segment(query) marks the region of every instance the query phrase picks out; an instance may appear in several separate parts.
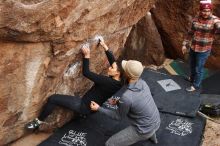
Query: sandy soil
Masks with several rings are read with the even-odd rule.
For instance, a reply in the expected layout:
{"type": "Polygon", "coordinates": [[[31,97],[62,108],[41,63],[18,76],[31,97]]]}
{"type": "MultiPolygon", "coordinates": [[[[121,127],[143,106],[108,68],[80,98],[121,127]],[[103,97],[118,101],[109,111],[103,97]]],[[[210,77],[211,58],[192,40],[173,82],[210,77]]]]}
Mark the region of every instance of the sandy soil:
{"type": "Polygon", "coordinates": [[[46,139],[52,134],[50,133],[39,133],[37,134],[31,134],[25,137],[18,140],[9,146],[37,146],[41,142],[46,139]]]}
{"type": "MultiPolygon", "coordinates": [[[[215,123],[211,121],[207,120],[207,122],[204,134],[204,138],[203,145],[201,146],[220,146],[220,124],[218,124],[215,123]]],[[[216,121],[218,121],[220,123],[220,118],[216,119],[216,121]]]]}

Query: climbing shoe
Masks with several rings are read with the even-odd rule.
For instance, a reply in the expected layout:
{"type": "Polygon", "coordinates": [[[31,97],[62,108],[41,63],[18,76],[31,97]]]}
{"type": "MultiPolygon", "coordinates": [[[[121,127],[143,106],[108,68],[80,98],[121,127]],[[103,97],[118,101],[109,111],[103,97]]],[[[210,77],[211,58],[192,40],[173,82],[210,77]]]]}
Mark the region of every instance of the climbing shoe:
{"type": "Polygon", "coordinates": [[[33,130],[33,131],[38,129],[42,122],[38,119],[37,118],[35,119],[34,120],[30,122],[25,125],[25,129],[29,130],[33,130]]]}

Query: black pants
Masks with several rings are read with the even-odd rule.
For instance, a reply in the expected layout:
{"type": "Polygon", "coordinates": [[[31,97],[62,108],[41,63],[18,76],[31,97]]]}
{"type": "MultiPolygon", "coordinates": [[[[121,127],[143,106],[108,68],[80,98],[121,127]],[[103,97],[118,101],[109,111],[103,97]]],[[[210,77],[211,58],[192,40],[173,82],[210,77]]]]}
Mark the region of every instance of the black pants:
{"type": "Polygon", "coordinates": [[[55,94],[49,97],[47,102],[44,106],[42,111],[39,116],[38,119],[42,121],[46,119],[48,115],[50,115],[56,106],[58,106],[62,107],[67,108],[81,114],[89,114],[91,112],[89,108],[83,103],[81,98],[76,96],[63,95],[57,94],[55,94]]]}

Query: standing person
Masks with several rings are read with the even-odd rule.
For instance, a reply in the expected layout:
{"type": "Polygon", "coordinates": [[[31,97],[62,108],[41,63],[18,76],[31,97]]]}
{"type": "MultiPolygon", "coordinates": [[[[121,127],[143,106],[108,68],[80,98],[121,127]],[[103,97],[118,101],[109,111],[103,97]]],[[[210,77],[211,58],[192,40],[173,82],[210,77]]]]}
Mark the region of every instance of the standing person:
{"type": "Polygon", "coordinates": [[[190,64],[191,74],[189,78],[189,79],[192,84],[193,85],[185,89],[188,91],[194,91],[200,88],[201,83],[203,78],[204,66],[207,59],[210,54],[212,48],[212,44],[214,39],[214,36],[215,32],[220,30],[220,22],[219,18],[213,15],[212,14],[212,6],[211,1],[206,0],[208,1],[200,1],[200,10],[199,15],[194,18],[192,22],[192,26],[190,31],[189,31],[185,40],[184,39],[182,50],[183,54],[187,53],[187,48],[190,48],[190,64]]]}
{"type": "Polygon", "coordinates": [[[139,61],[131,60],[127,61],[123,60],[122,63],[122,67],[128,80],[128,84],[124,86],[115,94],[112,96],[120,97],[117,103],[119,109],[111,110],[100,107],[96,102],[92,101],[90,106],[93,111],[97,111],[106,114],[106,115],[119,120],[127,116],[132,125],[124,129],[110,137],[105,144],[107,146],[126,146],[131,145],[139,141],[144,140],[150,139],[157,143],[156,135],[155,133],[158,129],[160,125],[160,117],[159,112],[152,97],[150,90],[148,86],[145,81],[143,81],[140,77],[143,71],[143,66],[139,61]]]}
{"type": "Polygon", "coordinates": [[[94,82],[94,84],[91,88],[91,89],[87,91],[83,97],[81,98],[77,96],[73,96],[65,95],[55,94],[49,97],[47,102],[44,106],[42,111],[39,116],[39,117],[28,123],[25,127],[29,130],[34,130],[38,128],[43,122],[52,112],[55,107],[58,106],[64,107],[74,111],[80,114],[82,114],[86,115],[91,113],[90,104],[91,101],[95,101],[101,105],[122,87],[122,84],[120,80],[120,75],[121,75],[119,66],[117,66],[115,59],[113,55],[109,50],[108,46],[105,43],[103,39],[99,41],[101,42],[100,43],[104,49],[109,62],[111,66],[108,69],[108,76],[105,76],[94,73],[90,71],[89,67],[90,51],[89,47],[85,48],[82,48],[82,52],[84,56],[83,61],[83,75],[89,79],[94,82]]]}

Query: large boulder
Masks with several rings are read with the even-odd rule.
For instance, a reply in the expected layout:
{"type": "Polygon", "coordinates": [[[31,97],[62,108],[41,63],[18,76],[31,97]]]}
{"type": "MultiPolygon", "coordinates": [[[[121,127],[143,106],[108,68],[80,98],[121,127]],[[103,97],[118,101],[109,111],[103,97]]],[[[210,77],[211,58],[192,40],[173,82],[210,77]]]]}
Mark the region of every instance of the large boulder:
{"type": "MultiPolygon", "coordinates": [[[[91,87],[91,82],[83,77],[81,73],[81,64],[82,56],[80,52],[80,47],[84,42],[89,42],[91,46],[91,69],[98,73],[102,72],[108,65],[106,59],[103,49],[97,46],[97,40],[94,39],[96,35],[102,35],[113,52],[117,57],[122,50],[118,49],[123,47],[133,25],[137,23],[151,8],[156,0],[109,0],[105,1],[95,0],[84,1],[80,0],[5,0],[0,2],[0,87],[1,91],[0,98],[0,146],[17,139],[25,134],[24,124],[36,117],[39,113],[48,96],[56,93],[82,96],[88,88],[91,87]]],[[[62,120],[67,118],[68,114],[63,114],[62,120]]]]}
{"type": "Polygon", "coordinates": [[[144,17],[136,24],[133,27],[126,42],[125,47],[121,55],[126,59],[132,59],[141,61],[145,66],[153,64],[158,66],[162,64],[164,62],[165,58],[165,54],[163,46],[160,35],[156,26],[155,25],[154,21],[150,12],[148,12],[148,14],[144,17]]]}

